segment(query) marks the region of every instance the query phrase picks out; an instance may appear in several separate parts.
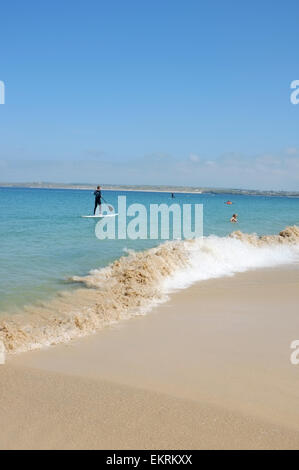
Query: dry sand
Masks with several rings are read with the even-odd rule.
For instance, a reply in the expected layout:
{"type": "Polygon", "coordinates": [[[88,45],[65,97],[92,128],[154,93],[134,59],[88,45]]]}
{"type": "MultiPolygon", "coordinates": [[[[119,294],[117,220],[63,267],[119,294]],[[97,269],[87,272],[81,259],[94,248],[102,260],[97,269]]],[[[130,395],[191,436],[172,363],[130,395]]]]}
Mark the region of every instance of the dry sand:
{"type": "Polygon", "coordinates": [[[270,270],[260,270],[239,274],[234,277],[202,282],[172,295],[169,302],[159,306],[146,316],[133,319],[71,344],[9,357],[6,366],[0,366],[0,448],[10,449],[61,448],[137,449],[266,448],[299,448],[299,367],[290,364],[290,343],[299,337],[298,297],[299,269],[289,267],[270,270]]]}

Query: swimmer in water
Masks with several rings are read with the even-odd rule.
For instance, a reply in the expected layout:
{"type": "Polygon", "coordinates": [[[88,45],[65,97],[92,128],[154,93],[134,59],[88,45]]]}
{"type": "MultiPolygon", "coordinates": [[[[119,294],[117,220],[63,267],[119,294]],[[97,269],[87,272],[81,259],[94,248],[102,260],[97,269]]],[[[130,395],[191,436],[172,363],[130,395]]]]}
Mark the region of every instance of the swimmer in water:
{"type": "Polygon", "coordinates": [[[233,214],[233,215],[230,220],[231,223],[236,223],[239,221],[237,220],[238,214],[233,214]]]}

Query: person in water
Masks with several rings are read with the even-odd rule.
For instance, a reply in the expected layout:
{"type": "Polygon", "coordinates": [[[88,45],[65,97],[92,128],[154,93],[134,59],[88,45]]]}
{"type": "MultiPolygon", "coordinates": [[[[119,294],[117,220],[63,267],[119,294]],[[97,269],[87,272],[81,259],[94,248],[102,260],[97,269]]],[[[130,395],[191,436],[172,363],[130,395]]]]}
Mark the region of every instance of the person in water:
{"type": "Polygon", "coordinates": [[[237,216],[238,218],[238,214],[233,214],[233,215],[230,220],[231,223],[237,223],[238,221],[237,216]]]}
{"type": "Polygon", "coordinates": [[[99,211],[101,215],[101,206],[102,204],[101,199],[102,201],[101,187],[99,186],[98,185],[96,191],[94,191],[95,201],[94,211],[94,215],[95,215],[97,207],[98,205],[99,207],[99,211]]]}

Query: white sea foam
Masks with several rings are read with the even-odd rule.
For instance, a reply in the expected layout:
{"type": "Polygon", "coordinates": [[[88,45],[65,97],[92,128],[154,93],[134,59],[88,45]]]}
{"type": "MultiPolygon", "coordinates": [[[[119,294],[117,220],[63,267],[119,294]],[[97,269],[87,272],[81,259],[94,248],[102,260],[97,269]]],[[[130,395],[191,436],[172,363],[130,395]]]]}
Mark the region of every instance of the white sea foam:
{"type": "Polygon", "coordinates": [[[164,285],[165,289],[170,290],[181,288],[186,288],[195,282],[224,276],[228,276],[251,269],[276,266],[290,263],[299,262],[299,245],[279,244],[266,244],[262,246],[250,243],[231,237],[220,238],[220,237],[210,236],[204,239],[195,241],[194,244],[187,244],[189,255],[188,266],[183,269],[178,269],[173,275],[166,279],[164,285]]]}

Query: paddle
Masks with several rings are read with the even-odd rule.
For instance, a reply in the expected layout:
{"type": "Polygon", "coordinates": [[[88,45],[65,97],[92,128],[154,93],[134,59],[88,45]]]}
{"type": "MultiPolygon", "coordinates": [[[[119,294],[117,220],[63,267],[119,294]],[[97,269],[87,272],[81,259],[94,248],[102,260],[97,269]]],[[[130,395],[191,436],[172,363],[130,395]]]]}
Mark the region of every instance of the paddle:
{"type": "Polygon", "coordinates": [[[106,203],[109,209],[109,211],[113,211],[113,207],[107,203],[107,202],[103,197],[102,195],[103,202],[104,201],[106,203]]]}

